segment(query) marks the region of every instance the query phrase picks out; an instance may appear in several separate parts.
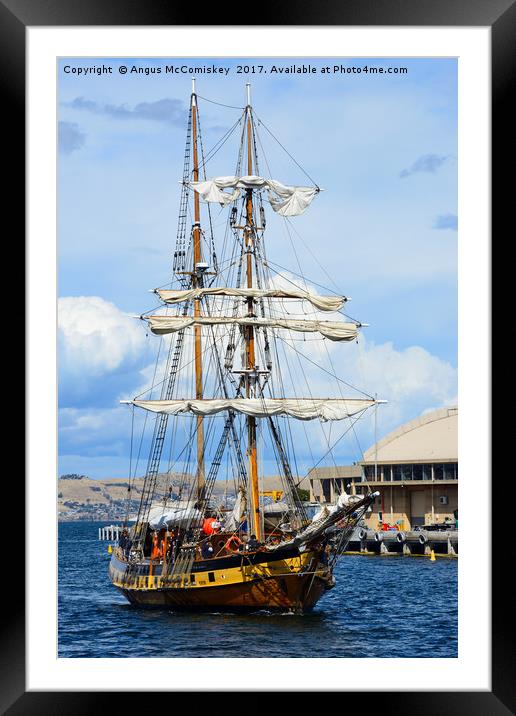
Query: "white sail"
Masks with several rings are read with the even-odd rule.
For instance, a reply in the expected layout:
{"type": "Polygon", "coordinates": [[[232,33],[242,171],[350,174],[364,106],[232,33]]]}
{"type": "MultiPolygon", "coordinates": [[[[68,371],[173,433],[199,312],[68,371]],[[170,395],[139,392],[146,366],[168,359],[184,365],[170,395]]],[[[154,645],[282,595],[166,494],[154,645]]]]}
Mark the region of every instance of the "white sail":
{"type": "Polygon", "coordinates": [[[240,317],[214,317],[208,316],[196,317],[190,316],[184,317],[161,315],[141,316],[147,321],[152,332],[157,335],[169,334],[185,328],[196,326],[210,326],[228,324],[235,324],[241,326],[250,326],[288,329],[299,332],[317,332],[333,341],[351,341],[357,337],[359,325],[352,323],[295,319],[240,317]]]}
{"type": "Polygon", "coordinates": [[[224,529],[227,531],[236,531],[245,518],[247,507],[247,499],[245,491],[243,487],[239,487],[237,497],[232,512],[228,515],[224,524],[224,529]]]}
{"type": "Polygon", "coordinates": [[[149,527],[154,530],[159,530],[166,527],[167,528],[174,526],[179,527],[185,527],[191,524],[192,520],[200,519],[202,515],[199,511],[192,506],[182,507],[177,507],[173,505],[167,506],[159,505],[151,508],[148,518],[149,527]]]}
{"type": "Polygon", "coordinates": [[[206,295],[250,298],[266,298],[299,299],[307,300],[316,308],[323,311],[339,311],[347,300],[345,296],[321,296],[298,289],[290,289],[286,290],[280,289],[239,288],[225,287],[211,287],[209,288],[195,288],[183,290],[156,289],[156,292],[162,301],[168,304],[173,304],[187,300],[199,299],[206,295]]]}
{"type": "Polygon", "coordinates": [[[224,206],[228,205],[237,199],[241,189],[267,189],[270,203],[275,212],[284,216],[294,216],[302,214],[310,204],[315,196],[320,190],[316,187],[292,186],[285,185],[275,180],[270,180],[257,176],[228,176],[224,177],[217,177],[205,181],[189,182],[189,184],[205,201],[218,203],[224,206]]]}
{"type": "Polygon", "coordinates": [[[235,399],[163,400],[142,400],[122,401],[153,412],[177,415],[183,413],[190,413],[203,416],[210,416],[226,410],[232,410],[239,413],[259,418],[271,416],[288,416],[303,420],[321,419],[323,421],[341,420],[356,414],[375,404],[376,400],[368,399],[317,399],[233,398],[235,399]]]}

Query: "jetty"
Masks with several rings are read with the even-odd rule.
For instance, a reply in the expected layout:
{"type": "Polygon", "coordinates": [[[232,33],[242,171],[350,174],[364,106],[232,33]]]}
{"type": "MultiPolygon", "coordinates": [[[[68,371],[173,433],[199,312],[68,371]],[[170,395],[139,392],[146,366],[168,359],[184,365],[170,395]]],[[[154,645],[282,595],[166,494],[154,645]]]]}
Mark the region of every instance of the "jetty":
{"type": "Polygon", "coordinates": [[[98,531],[98,539],[101,540],[113,542],[118,542],[122,528],[120,525],[112,525],[114,524],[103,527],[100,527],[98,531]]]}
{"type": "Polygon", "coordinates": [[[458,557],[458,530],[452,529],[445,531],[436,531],[423,529],[411,531],[376,531],[362,527],[358,527],[353,532],[346,548],[345,554],[381,555],[430,556],[432,552],[436,555],[458,557]]]}

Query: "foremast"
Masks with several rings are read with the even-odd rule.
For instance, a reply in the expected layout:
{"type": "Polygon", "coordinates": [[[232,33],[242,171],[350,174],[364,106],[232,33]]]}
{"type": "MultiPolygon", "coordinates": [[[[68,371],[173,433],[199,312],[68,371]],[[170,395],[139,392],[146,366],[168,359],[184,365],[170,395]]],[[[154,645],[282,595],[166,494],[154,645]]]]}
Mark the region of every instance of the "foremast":
{"type": "MultiPolygon", "coordinates": [[[[193,248],[192,288],[203,288],[203,272],[201,246],[200,197],[198,193],[194,191],[194,221],[192,234],[193,248]]],[[[197,491],[198,500],[203,500],[205,487],[204,442],[204,425],[202,416],[197,416],[196,421],[197,467],[196,471],[197,491]]],[[[203,399],[203,377],[202,354],[201,325],[195,324],[194,331],[195,399],[203,399]]],[[[192,79],[191,109],[192,123],[193,167],[193,181],[199,181],[199,172],[197,132],[197,104],[195,90],[195,79],[192,79]]],[[[201,300],[197,298],[193,300],[194,310],[194,318],[199,318],[201,314],[201,300]]]]}
{"type": "MultiPolygon", "coordinates": [[[[260,510],[258,476],[256,420],[255,416],[247,416],[249,471],[252,512],[252,530],[258,540],[262,541],[262,528],[260,510]]],[[[246,267],[247,289],[253,289],[253,270],[252,265],[255,246],[255,228],[253,214],[253,189],[249,187],[246,191],[246,224],[244,230],[244,243],[246,251],[246,267]]],[[[246,398],[256,397],[255,392],[257,381],[255,357],[255,349],[254,326],[250,325],[245,328],[246,360],[245,384],[246,398]]],[[[253,176],[252,141],[252,124],[250,92],[250,84],[247,83],[246,127],[247,135],[247,171],[249,176],[253,176]]],[[[247,298],[248,316],[255,317],[254,300],[251,296],[247,298]]]]}

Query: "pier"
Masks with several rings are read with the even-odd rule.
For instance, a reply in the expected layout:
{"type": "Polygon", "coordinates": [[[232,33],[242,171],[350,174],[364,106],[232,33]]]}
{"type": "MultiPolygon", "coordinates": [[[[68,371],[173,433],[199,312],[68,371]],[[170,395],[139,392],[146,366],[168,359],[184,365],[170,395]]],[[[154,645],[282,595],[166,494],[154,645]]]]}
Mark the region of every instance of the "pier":
{"type": "Polygon", "coordinates": [[[361,527],[354,530],[346,549],[345,553],[369,555],[391,555],[398,554],[408,556],[430,556],[432,552],[436,555],[458,557],[458,530],[436,531],[422,529],[415,531],[375,531],[361,527]]]}
{"type": "Polygon", "coordinates": [[[98,539],[107,541],[114,542],[119,540],[120,533],[122,529],[120,525],[108,525],[110,526],[100,527],[98,533],[98,539]]]}

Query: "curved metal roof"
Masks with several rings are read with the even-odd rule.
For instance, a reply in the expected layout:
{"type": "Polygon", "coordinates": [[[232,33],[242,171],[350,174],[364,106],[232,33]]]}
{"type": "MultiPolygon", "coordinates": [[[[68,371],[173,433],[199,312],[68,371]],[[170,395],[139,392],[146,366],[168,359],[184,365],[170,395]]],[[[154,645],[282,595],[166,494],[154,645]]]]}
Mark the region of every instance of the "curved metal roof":
{"type": "Polygon", "coordinates": [[[458,460],[458,407],[451,407],[434,410],[404,424],[370,447],[364,454],[363,463],[429,462],[458,460]]]}

